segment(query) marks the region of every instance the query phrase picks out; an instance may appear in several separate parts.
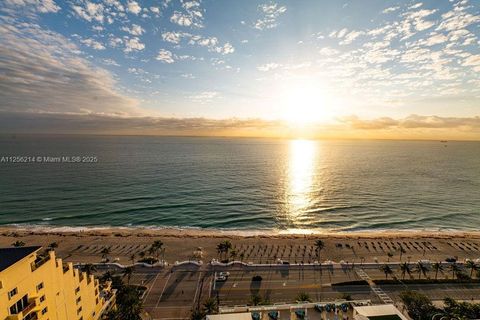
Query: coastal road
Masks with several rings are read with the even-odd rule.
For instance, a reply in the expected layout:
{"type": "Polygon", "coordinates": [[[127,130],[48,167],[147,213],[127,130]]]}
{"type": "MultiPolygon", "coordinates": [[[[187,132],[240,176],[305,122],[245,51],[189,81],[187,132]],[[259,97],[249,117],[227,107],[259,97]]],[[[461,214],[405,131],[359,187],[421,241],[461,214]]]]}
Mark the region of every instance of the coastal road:
{"type": "MultiPolygon", "coordinates": [[[[147,291],[144,302],[145,309],[150,315],[152,319],[188,319],[192,309],[201,305],[209,296],[219,300],[220,304],[225,306],[244,305],[250,302],[252,295],[256,294],[271,303],[292,302],[300,292],[305,292],[315,301],[333,301],[349,294],[353,299],[369,299],[375,302],[380,302],[378,298],[367,285],[356,285],[348,284],[340,286],[331,284],[360,280],[359,276],[349,268],[316,267],[280,266],[256,268],[250,267],[214,267],[206,266],[198,267],[189,266],[163,269],[151,268],[138,268],[132,278],[131,283],[147,285],[147,291]],[[213,281],[215,272],[226,271],[231,273],[226,281],[213,281]],[[252,277],[258,275],[262,277],[261,282],[252,282],[252,277]]],[[[380,285],[380,287],[396,302],[400,302],[399,293],[408,289],[419,291],[427,295],[433,300],[441,300],[447,296],[461,300],[468,300],[480,296],[480,284],[460,284],[400,285],[380,285]]],[[[366,266],[365,271],[374,278],[384,278],[383,274],[378,270],[378,266],[366,266]]]]}

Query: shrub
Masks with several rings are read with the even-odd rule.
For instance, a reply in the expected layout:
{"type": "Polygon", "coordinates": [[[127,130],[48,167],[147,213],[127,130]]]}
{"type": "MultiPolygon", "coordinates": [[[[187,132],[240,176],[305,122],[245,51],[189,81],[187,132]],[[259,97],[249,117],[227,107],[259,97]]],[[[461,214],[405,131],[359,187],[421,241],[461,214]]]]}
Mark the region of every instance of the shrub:
{"type": "Polygon", "coordinates": [[[258,282],[262,281],[263,278],[259,275],[256,275],[252,277],[252,281],[256,281],[258,282]]]}

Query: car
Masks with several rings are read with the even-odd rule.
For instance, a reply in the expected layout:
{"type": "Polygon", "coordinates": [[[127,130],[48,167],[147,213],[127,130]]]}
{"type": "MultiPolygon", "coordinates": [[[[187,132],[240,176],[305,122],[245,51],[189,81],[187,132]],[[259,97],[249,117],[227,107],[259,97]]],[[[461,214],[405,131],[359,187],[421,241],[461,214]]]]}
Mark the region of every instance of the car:
{"type": "Polygon", "coordinates": [[[228,272],[220,272],[219,275],[221,277],[227,277],[231,274],[228,272]]]}
{"type": "Polygon", "coordinates": [[[228,277],[226,276],[219,275],[215,277],[215,281],[220,282],[226,281],[228,277]]]}

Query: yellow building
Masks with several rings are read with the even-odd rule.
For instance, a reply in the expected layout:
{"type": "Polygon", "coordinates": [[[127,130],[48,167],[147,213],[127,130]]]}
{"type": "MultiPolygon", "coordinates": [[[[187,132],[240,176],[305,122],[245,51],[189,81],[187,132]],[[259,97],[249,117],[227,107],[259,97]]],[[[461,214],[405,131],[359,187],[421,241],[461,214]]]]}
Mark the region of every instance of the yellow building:
{"type": "Polygon", "coordinates": [[[53,250],[41,256],[40,251],[41,247],[0,248],[0,320],[93,320],[100,319],[103,313],[113,307],[115,299],[114,291],[111,291],[109,286],[101,289],[98,281],[93,275],[89,276],[73,267],[72,263],[63,264],[61,259],[57,259],[53,250]]]}

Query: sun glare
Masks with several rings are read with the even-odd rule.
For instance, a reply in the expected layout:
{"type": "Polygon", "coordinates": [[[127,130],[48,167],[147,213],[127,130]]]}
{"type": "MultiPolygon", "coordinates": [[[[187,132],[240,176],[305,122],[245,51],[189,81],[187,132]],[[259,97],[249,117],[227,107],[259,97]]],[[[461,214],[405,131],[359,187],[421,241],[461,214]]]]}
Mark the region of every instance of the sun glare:
{"type": "Polygon", "coordinates": [[[314,141],[297,139],[290,142],[289,180],[288,199],[289,214],[292,221],[296,221],[305,209],[309,206],[312,199],[310,195],[313,183],[316,148],[316,144],[314,141]]]}
{"type": "Polygon", "coordinates": [[[303,83],[294,85],[286,89],[284,95],[283,93],[281,103],[283,107],[282,114],[283,119],[294,125],[302,126],[317,122],[321,122],[328,121],[331,116],[329,110],[331,102],[325,90],[319,85],[313,85],[309,83],[303,83]]]}

